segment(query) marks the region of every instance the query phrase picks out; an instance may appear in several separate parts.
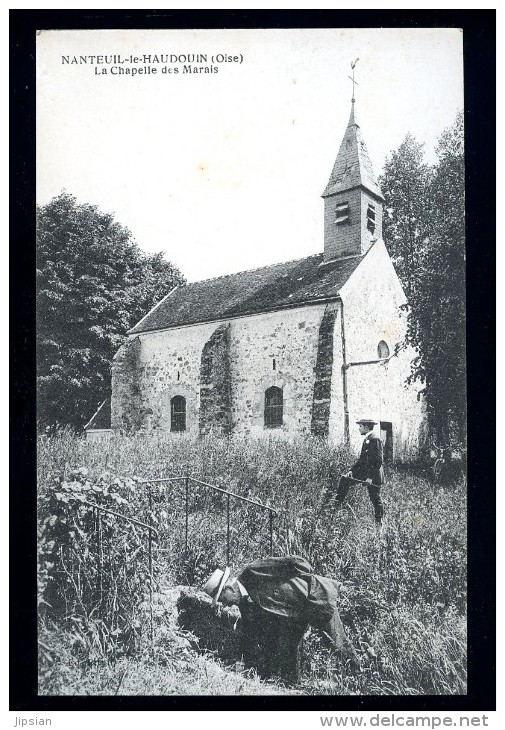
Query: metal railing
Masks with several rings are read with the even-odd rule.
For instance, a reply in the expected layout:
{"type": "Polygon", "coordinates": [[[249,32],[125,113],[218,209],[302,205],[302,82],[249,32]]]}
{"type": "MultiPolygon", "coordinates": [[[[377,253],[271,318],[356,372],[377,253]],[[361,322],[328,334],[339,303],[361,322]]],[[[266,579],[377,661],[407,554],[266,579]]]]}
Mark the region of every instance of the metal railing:
{"type": "MultiPolygon", "coordinates": [[[[138,484],[148,485],[175,482],[182,482],[184,487],[185,519],[185,550],[188,551],[189,537],[189,521],[190,489],[191,485],[213,491],[224,495],[226,502],[226,547],[227,562],[229,566],[230,560],[231,530],[231,499],[246,503],[269,513],[269,532],[270,554],[273,554],[273,521],[278,512],[275,508],[265,505],[258,501],[251,499],[193,477],[188,474],[184,476],[139,480],[138,484]]],[[[95,517],[95,530],[97,538],[97,546],[99,569],[98,577],[99,583],[100,606],[103,599],[102,575],[103,571],[102,518],[102,513],[108,514],[148,531],[149,598],[150,620],[150,635],[151,647],[154,647],[153,596],[153,539],[158,543],[159,535],[158,530],[153,526],[145,522],[86,500],[81,500],[76,504],[85,505],[93,509],[95,517]]],[[[148,489],[149,514],[153,515],[153,509],[151,489],[148,489]]]]}
{"type": "Polygon", "coordinates": [[[153,533],[158,537],[158,531],[153,526],[141,521],[110,509],[85,500],[80,500],[78,504],[83,504],[94,509],[95,517],[99,566],[99,584],[100,604],[103,596],[102,581],[103,566],[102,545],[102,536],[101,513],[105,512],[130,523],[137,525],[149,532],[148,543],[149,586],[150,631],[150,635],[151,647],[153,647],[154,641],[153,610],[153,533]]]}
{"type": "MultiPolygon", "coordinates": [[[[231,541],[230,518],[230,500],[233,499],[250,504],[269,513],[269,526],[270,554],[273,554],[273,523],[274,517],[279,513],[276,509],[255,500],[245,497],[195,478],[188,474],[183,476],[140,480],[139,482],[147,485],[152,484],[160,484],[172,482],[184,482],[185,516],[185,550],[188,551],[189,519],[189,509],[190,485],[193,484],[199,487],[203,487],[222,494],[226,496],[226,515],[227,533],[226,544],[227,566],[230,562],[230,545],[231,541]]],[[[152,510],[150,490],[149,491],[150,508],[152,510]]]]}

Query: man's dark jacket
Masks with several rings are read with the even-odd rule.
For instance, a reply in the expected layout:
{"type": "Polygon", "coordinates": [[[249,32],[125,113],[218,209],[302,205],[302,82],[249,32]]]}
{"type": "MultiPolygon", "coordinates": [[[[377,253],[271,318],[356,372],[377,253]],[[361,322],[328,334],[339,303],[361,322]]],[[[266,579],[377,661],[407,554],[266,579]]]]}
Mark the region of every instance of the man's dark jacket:
{"type": "Polygon", "coordinates": [[[336,581],[315,574],[311,565],[303,558],[297,556],[258,559],[244,569],[238,578],[249,594],[249,598],[242,600],[239,607],[244,625],[242,646],[246,663],[256,667],[261,676],[277,675],[290,682],[298,681],[300,666],[300,645],[308,624],[321,630],[330,637],[335,648],[351,659],[357,661],[353,648],[346,636],[337,608],[338,590],[336,581]]]}
{"type": "Polygon", "coordinates": [[[315,574],[311,565],[303,558],[296,556],[273,557],[256,560],[245,568],[238,578],[245,588],[254,604],[265,612],[307,623],[317,627],[323,627],[331,620],[337,608],[338,596],[337,583],[333,580],[315,574]]]}
{"type": "Polygon", "coordinates": [[[383,456],[383,448],[381,439],[373,433],[369,433],[365,438],[363,442],[360,457],[351,470],[352,475],[355,479],[364,480],[371,478],[374,485],[379,486],[384,483],[383,456]]]}

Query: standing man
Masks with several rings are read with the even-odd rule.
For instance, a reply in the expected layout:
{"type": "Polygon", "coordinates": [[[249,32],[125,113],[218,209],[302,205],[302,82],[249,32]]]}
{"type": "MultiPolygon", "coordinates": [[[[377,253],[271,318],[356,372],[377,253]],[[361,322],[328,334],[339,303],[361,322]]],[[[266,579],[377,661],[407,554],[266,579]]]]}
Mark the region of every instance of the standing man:
{"type": "MultiPolygon", "coordinates": [[[[383,456],[383,447],[381,439],[373,433],[373,429],[376,424],[376,421],[363,419],[358,421],[360,434],[364,436],[361,452],[358,460],[347,474],[341,476],[336,492],[335,505],[337,510],[341,508],[347,494],[353,483],[348,477],[368,483],[368,493],[374,508],[376,526],[381,529],[384,510],[380,492],[380,488],[384,481],[383,456]]],[[[330,482],[336,477],[330,475],[330,482]]],[[[330,488],[335,487],[330,483],[330,488]]]]}
{"type": "Polygon", "coordinates": [[[202,589],[213,598],[215,604],[220,603],[225,606],[238,605],[241,615],[242,650],[246,664],[256,667],[261,675],[267,677],[276,675],[290,683],[297,683],[299,674],[299,651],[303,636],[309,624],[319,629],[330,639],[332,646],[348,660],[354,668],[359,667],[359,662],[351,643],[346,636],[338,611],[338,587],[335,580],[315,574],[311,565],[304,559],[298,556],[260,558],[247,566],[237,577],[230,580],[230,569],[214,571],[202,589]]]}

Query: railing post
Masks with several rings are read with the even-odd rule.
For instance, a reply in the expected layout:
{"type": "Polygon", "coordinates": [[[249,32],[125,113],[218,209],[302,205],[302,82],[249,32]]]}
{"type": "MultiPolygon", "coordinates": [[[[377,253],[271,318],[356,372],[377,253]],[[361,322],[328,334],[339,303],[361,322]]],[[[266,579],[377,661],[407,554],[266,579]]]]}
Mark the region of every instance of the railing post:
{"type": "Polygon", "coordinates": [[[100,510],[98,509],[96,510],[97,518],[97,533],[98,551],[99,573],[99,615],[102,616],[103,614],[103,608],[102,604],[103,598],[103,566],[102,543],[102,527],[100,510]]]}
{"type": "Polygon", "coordinates": [[[148,491],[148,500],[150,516],[149,524],[152,524],[152,491],[151,487],[152,487],[151,483],[148,483],[147,487],[148,491]]]}
{"type": "MultiPolygon", "coordinates": [[[[225,489],[217,487],[190,476],[188,468],[185,473],[179,477],[154,479],[153,482],[169,482],[183,480],[185,487],[185,552],[188,553],[189,543],[189,495],[190,481],[196,485],[211,489],[218,493],[226,495],[227,546],[226,551],[228,564],[230,560],[231,542],[231,530],[230,526],[231,514],[231,498],[256,506],[258,508],[269,511],[269,530],[270,552],[272,556],[274,551],[273,540],[273,522],[274,518],[277,514],[277,510],[249,498],[243,497],[225,489]]],[[[150,483],[148,492],[150,509],[152,513],[152,497],[150,487],[150,483]]],[[[148,527],[144,523],[128,518],[132,521],[144,527],[148,527]]],[[[104,511],[123,517],[110,510],[104,509],[104,511]]],[[[150,480],[142,480],[142,484],[147,484],[150,480]]],[[[157,534],[156,528],[152,530],[157,534]]]]}
{"type": "MultiPolygon", "coordinates": [[[[149,571],[149,595],[150,617],[150,634],[151,650],[154,654],[154,638],[153,615],[153,533],[152,529],[148,529],[148,549],[149,571]]],[[[149,484],[148,487],[149,513],[149,523],[152,527],[153,518],[151,484],[149,484]]]]}
{"type": "Polygon", "coordinates": [[[228,493],[227,498],[227,560],[226,565],[229,566],[230,562],[230,496],[228,493]]]}
{"type": "Polygon", "coordinates": [[[188,552],[188,538],[189,516],[189,476],[190,475],[186,474],[185,481],[185,551],[188,552]]]}

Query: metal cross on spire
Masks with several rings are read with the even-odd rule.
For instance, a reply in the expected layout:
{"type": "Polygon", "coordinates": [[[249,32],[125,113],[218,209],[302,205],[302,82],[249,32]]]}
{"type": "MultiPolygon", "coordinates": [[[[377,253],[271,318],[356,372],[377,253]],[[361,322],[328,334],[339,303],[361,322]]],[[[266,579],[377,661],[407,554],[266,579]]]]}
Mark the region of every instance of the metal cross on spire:
{"type": "Polygon", "coordinates": [[[357,59],[355,61],[351,63],[352,74],[352,78],[351,76],[347,77],[350,78],[352,82],[353,86],[352,97],[352,102],[355,102],[355,97],[354,93],[355,89],[355,85],[359,85],[357,81],[355,81],[354,74],[354,69],[359,58],[355,58],[357,59]]]}

